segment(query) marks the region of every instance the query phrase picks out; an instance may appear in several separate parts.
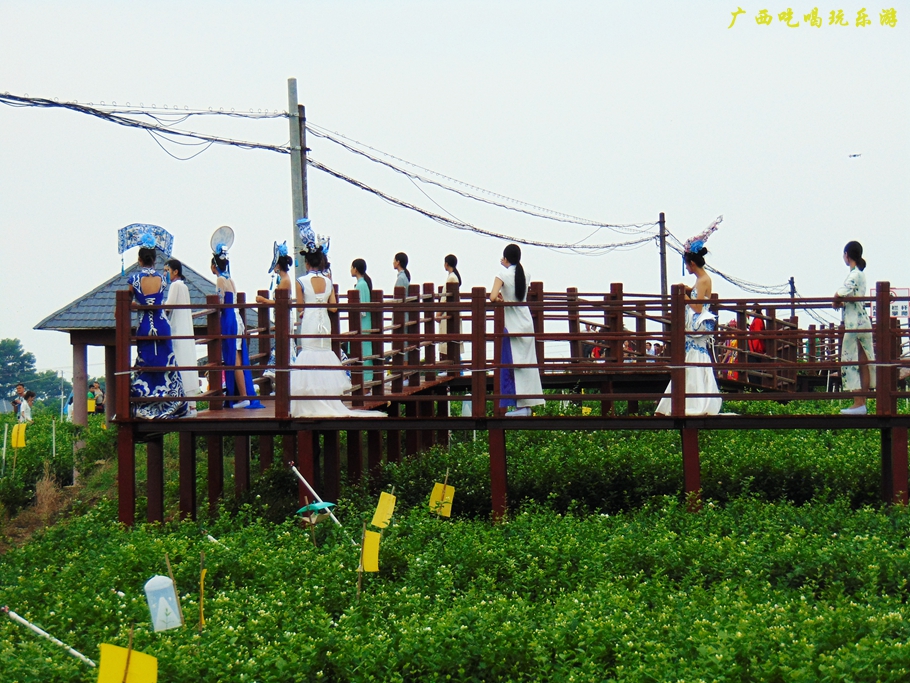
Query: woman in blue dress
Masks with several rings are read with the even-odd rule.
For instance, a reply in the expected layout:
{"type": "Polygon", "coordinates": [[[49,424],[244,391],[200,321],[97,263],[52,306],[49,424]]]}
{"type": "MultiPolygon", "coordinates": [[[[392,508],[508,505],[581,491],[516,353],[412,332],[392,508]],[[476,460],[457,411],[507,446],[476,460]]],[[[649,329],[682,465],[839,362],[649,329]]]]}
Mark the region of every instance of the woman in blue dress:
{"type": "MultiPolygon", "coordinates": [[[[211,263],[212,273],[218,276],[216,282],[217,292],[222,302],[228,306],[220,310],[220,320],[221,334],[230,338],[222,339],[222,361],[225,366],[249,366],[250,362],[247,342],[243,335],[245,331],[245,326],[238,309],[233,307],[236,301],[236,291],[234,283],[230,276],[228,255],[226,249],[221,248],[213,257],[211,263]]],[[[225,390],[227,396],[256,396],[251,371],[237,368],[233,371],[225,371],[225,390]]],[[[245,399],[238,401],[225,401],[226,408],[234,408],[260,409],[266,407],[255,397],[253,400],[245,399]]]]}
{"type": "MultiPolygon", "coordinates": [[[[131,396],[143,398],[169,398],[174,400],[157,402],[137,403],[134,407],[134,416],[144,419],[165,419],[183,417],[187,412],[187,403],[183,399],[184,390],[180,374],[177,370],[151,371],[143,368],[173,368],[177,366],[170,337],[171,329],[162,309],[140,311],[137,337],[165,337],[161,339],[140,340],[136,342],[137,353],[136,368],[131,385],[131,396]]],[[[166,286],[161,275],[155,271],[156,249],[152,246],[143,246],[139,252],[140,272],[130,277],[129,284],[133,298],[141,305],[162,305],[166,286]]],[[[149,244],[154,245],[154,238],[150,238],[149,244]]]]}

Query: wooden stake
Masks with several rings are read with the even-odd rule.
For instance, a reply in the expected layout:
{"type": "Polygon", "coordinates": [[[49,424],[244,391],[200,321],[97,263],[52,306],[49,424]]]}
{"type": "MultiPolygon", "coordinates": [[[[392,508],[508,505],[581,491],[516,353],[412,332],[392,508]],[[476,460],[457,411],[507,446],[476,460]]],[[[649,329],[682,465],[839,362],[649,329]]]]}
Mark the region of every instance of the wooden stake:
{"type": "Polygon", "coordinates": [[[205,560],[204,551],[201,551],[200,568],[200,588],[199,611],[199,625],[198,629],[201,634],[205,624],[204,617],[204,580],[206,572],[205,567],[205,560]]]}
{"type": "Polygon", "coordinates": [[[366,526],[365,520],[363,523],[363,531],[360,549],[360,563],[358,569],[357,599],[359,601],[362,589],[363,567],[363,552],[365,540],[366,526]]]}
{"type": "Polygon", "coordinates": [[[169,559],[168,552],[165,556],[168,572],[174,588],[178,609],[181,620],[181,625],[185,624],[179,592],[177,588],[176,583],[169,559]]]}
{"type": "Polygon", "coordinates": [[[131,657],[134,629],[134,625],[131,625],[128,644],[125,667],[122,683],[126,683],[128,675],[130,659],[131,657]]]}

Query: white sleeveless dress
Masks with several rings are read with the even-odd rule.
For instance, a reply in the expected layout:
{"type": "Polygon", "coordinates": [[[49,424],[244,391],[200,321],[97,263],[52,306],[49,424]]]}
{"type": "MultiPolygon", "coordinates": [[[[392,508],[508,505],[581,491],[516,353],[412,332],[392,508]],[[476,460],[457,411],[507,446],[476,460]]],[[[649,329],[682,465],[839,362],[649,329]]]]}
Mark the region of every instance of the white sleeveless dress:
{"type": "MultiPolygon", "coordinates": [[[[300,334],[321,336],[298,340],[301,349],[291,364],[301,366],[323,366],[336,369],[325,369],[295,370],[291,372],[290,387],[292,396],[342,395],[351,392],[351,382],[340,361],[331,348],[331,324],[327,309],[323,307],[312,307],[305,304],[326,303],[333,289],[332,281],[324,275],[310,273],[297,279],[304,294],[304,312],[300,327],[300,334]],[[315,292],[312,281],[315,276],[323,278],[326,284],[325,291],[319,294],[315,292]]],[[[383,412],[350,409],[341,400],[323,399],[291,400],[291,414],[296,417],[386,417],[383,412]]]]}
{"type": "MultiPolygon", "coordinates": [[[[718,394],[719,390],[713,368],[693,364],[713,362],[713,337],[710,333],[716,329],[717,318],[710,310],[709,304],[703,303],[701,313],[696,313],[690,306],[686,306],[685,364],[686,390],[685,415],[719,415],[722,405],[722,397],[690,397],[689,394],[718,394]]],[[[670,382],[655,412],[664,415],[670,415],[672,408],[671,390],[673,382],[670,382]]],[[[697,292],[693,289],[691,297],[697,299],[697,292]]]]}

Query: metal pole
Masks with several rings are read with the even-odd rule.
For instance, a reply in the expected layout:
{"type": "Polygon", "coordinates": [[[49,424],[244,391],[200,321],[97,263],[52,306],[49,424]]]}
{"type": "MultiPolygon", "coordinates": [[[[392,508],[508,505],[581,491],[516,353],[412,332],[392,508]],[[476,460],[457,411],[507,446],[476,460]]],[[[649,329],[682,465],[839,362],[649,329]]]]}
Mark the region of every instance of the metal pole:
{"type": "Polygon", "coordinates": [[[296,279],[296,270],[299,266],[299,253],[302,248],[302,244],[295,223],[298,218],[306,217],[305,214],[303,194],[303,175],[301,157],[300,119],[298,105],[297,82],[295,78],[288,78],[288,106],[291,154],[290,153],[291,165],[292,215],[294,254],[294,263],[295,271],[291,276],[296,279]]]}
{"type": "Polygon", "coordinates": [[[789,283],[791,304],[791,317],[794,318],[796,317],[796,306],[795,301],[796,297],[795,282],[795,278],[791,276],[789,279],[789,283]]]}
{"type": "MultiPolygon", "coordinates": [[[[665,215],[662,211],[659,215],[659,245],[661,286],[662,306],[662,314],[664,319],[667,319],[669,314],[668,303],[668,284],[666,254],[666,232],[665,215]]],[[[664,324],[664,330],[668,329],[666,321],[664,324]]]]}

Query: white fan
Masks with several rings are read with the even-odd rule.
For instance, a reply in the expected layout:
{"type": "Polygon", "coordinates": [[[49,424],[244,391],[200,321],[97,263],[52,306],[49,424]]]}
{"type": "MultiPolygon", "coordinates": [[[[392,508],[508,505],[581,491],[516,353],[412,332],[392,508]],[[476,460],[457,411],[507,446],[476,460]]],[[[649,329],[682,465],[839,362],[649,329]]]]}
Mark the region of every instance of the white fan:
{"type": "Polygon", "coordinates": [[[230,249],[234,241],[234,232],[232,228],[228,226],[221,226],[216,230],[212,236],[210,244],[213,254],[226,256],[226,252],[230,249]]]}

